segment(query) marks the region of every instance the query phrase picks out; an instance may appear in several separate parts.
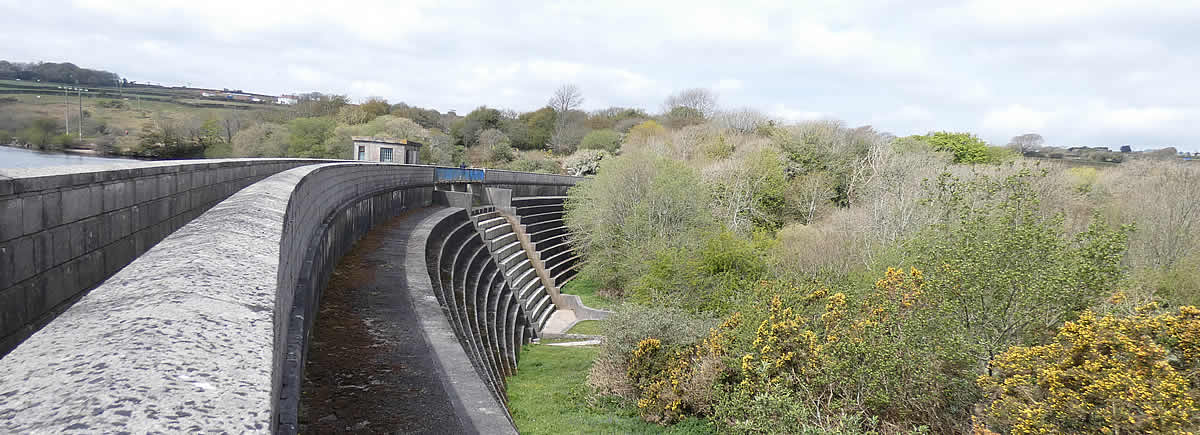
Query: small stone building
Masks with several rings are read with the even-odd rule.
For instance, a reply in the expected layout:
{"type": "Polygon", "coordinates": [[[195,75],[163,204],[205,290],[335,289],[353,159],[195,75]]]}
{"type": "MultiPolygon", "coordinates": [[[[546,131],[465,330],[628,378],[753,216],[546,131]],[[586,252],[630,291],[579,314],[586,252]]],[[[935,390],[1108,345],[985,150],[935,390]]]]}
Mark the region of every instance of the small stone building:
{"type": "Polygon", "coordinates": [[[396,139],[379,137],[359,136],[352,136],[353,143],[351,160],[412,164],[419,164],[419,154],[422,144],[404,139],[396,139]]]}

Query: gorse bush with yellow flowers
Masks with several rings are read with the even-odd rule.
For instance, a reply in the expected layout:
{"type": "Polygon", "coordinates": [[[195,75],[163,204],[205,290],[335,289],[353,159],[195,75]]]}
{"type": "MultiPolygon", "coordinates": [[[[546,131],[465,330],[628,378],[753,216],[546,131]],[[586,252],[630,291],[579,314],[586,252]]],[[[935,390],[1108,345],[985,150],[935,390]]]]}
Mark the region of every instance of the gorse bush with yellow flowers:
{"type": "MultiPolygon", "coordinates": [[[[966,418],[970,406],[977,398],[971,385],[971,361],[954,334],[942,332],[943,325],[927,315],[928,298],[924,292],[925,280],[920,270],[906,271],[889,268],[884,277],[875,283],[874,291],[857,301],[843,293],[820,288],[810,293],[799,306],[786,306],[780,297],[772,298],[767,317],[758,326],[751,349],[740,358],[740,380],[735,388],[748,392],[743,397],[770,399],[773,395],[783,394],[800,397],[815,415],[836,415],[840,418],[875,417],[888,427],[909,429],[925,426],[941,429],[953,426],[957,418],[966,418]]],[[[753,426],[754,410],[744,415],[727,412],[717,421],[735,431],[739,426],[753,426]]]]}
{"type": "Polygon", "coordinates": [[[856,298],[818,286],[799,297],[772,296],[765,310],[765,317],[751,325],[737,312],[691,346],[668,346],[654,337],[646,337],[628,348],[626,376],[636,392],[638,409],[647,421],[669,424],[691,416],[708,416],[725,431],[755,433],[771,427],[788,429],[820,419],[828,420],[814,427],[855,431],[878,426],[904,430],[930,426],[939,430],[950,428],[969,416],[969,407],[979,398],[974,384],[973,359],[957,341],[957,336],[940,330],[944,325],[930,317],[922,272],[890,269],[866,297],[856,298]],[[783,397],[796,399],[794,406],[781,402],[783,397]],[[753,328],[752,336],[743,335],[744,326],[753,328]]]}
{"type": "MultiPolygon", "coordinates": [[[[1173,313],[1153,314],[1143,313],[1128,317],[1098,316],[1089,311],[1062,326],[1052,343],[1036,346],[1011,348],[991,361],[991,374],[980,377],[979,383],[988,395],[984,406],[985,422],[990,428],[1016,434],[1037,433],[1181,433],[1200,430],[1200,309],[1185,305],[1173,313]]],[[[1142,309],[1148,312],[1153,304],[1142,309]]]]}

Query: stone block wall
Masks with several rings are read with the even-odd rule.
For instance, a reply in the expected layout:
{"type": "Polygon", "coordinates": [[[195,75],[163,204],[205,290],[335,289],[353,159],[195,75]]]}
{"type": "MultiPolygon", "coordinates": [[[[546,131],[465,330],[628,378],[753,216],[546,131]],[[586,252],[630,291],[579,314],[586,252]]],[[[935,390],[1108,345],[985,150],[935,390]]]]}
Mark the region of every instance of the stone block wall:
{"type": "Polygon", "coordinates": [[[80,167],[0,170],[0,357],[5,354],[85,292],[115,273],[161,240],[217,203],[246,186],[278,172],[319,162],[305,159],[229,159],[196,161],[136,162],[80,167]]]}

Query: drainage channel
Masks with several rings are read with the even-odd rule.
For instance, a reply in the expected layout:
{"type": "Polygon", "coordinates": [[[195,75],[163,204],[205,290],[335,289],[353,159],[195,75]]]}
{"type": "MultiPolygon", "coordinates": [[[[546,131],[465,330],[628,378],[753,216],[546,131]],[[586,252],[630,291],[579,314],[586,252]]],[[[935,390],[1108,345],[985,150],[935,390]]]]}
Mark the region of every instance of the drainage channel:
{"type": "Polygon", "coordinates": [[[322,295],[310,342],[300,406],[300,433],[352,432],[357,433],[461,433],[468,430],[456,418],[453,402],[445,390],[442,376],[433,360],[429,345],[419,330],[413,305],[405,289],[404,262],[411,229],[431,212],[427,208],[396,218],[374,229],[340,261],[322,295]]]}

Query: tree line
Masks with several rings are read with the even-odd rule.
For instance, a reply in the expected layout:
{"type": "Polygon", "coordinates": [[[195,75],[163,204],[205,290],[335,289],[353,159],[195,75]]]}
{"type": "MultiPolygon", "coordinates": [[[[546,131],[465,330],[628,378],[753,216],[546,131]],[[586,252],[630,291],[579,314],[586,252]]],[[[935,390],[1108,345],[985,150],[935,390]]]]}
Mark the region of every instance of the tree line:
{"type": "Polygon", "coordinates": [[[40,80],[46,82],[95,86],[115,86],[121,78],[117,74],[107,71],[82,68],[68,62],[60,63],[46,62],[16,63],[0,60],[0,79],[40,80]]]}

